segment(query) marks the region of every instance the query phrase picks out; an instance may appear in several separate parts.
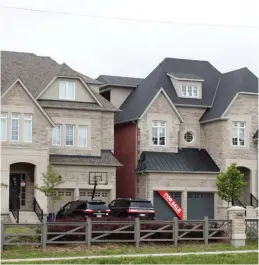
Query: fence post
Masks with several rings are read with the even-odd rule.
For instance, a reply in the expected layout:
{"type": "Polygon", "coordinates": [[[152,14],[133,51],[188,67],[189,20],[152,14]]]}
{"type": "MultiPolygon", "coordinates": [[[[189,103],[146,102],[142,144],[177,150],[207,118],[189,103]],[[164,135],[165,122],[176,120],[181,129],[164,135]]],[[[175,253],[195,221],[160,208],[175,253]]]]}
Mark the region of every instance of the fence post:
{"type": "Polygon", "coordinates": [[[204,219],[204,227],[203,225],[204,232],[203,230],[204,240],[205,246],[208,246],[209,230],[209,227],[208,216],[205,216],[204,219]]]}
{"type": "Polygon", "coordinates": [[[43,250],[46,250],[47,241],[48,233],[48,229],[46,220],[44,217],[42,224],[42,244],[43,250]]]}
{"type": "Polygon", "coordinates": [[[89,249],[91,247],[92,233],[92,223],[91,218],[87,218],[87,245],[89,249]]]}
{"type": "Polygon", "coordinates": [[[140,239],[140,225],[139,218],[135,218],[135,240],[137,249],[139,247],[140,239]]]}
{"type": "Polygon", "coordinates": [[[1,254],[3,252],[4,248],[4,223],[2,220],[1,227],[1,254]]]}
{"type": "Polygon", "coordinates": [[[174,224],[174,233],[173,231],[174,237],[174,246],[177,247],[178,245],[178,230],[179,226],[178,228],[179,225],[178,218],[176,217],[173,218],[174,224]]]}

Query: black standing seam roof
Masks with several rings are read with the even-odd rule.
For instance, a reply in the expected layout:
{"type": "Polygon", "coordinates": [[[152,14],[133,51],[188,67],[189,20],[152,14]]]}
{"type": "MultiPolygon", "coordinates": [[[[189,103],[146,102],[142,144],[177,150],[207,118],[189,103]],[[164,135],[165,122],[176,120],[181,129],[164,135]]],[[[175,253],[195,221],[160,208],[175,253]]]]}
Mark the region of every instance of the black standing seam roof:
{"type": "Polygon", "coordinates": [[[253,139],[256,140],[258,139],[258,129],[254,135],[253,134],[253,139]]]}
{"type": "Polygon", "coordinates": [[[146,151],[142,152],[138,165],[135,172],[180,172],[184,173],[191,172],[219,172],[220,170],[213,160],[207,152],[207,151],[203,149],[191,148],[183,148],[178,150],[178,153],[162,152],[154,152],[146,151]]]}

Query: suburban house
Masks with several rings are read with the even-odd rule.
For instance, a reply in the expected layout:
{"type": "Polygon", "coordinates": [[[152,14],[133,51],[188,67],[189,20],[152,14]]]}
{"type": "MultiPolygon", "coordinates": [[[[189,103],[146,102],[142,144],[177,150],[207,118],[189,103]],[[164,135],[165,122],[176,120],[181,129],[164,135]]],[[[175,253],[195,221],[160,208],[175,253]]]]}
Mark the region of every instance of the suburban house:
{"type": "Polygon", "coordinates": [[[8,220],[10,211],[14,213],[11,217],[16,217],[15,213],[18,208],[20,209],[20,221],[35,220],[40,213],[55,212],[68,201],[79,199],[91,199],[95,179],[97,183],[95,199],[101,199],[108,202],[115,198],[116,182],[116,170],[121,165],[114,156],[114,114],[119,110],[98,93],[99,87],[102,83],[75,71],[65,64],[59,64],[49,57],[38,56],[31,53],[1,51],[1,183],[7,184],[8,188],[1,188],[1,215],[8,220]],[[56,195],[60,196],[61,200],[55,202],[53,209],[48,209],[48,205],[52,205],[43,193],[30,187],[36,184],[42,185],[42,174],[46,172],[49,163],[53,165],[55,170],[64,182],[59,188],[56,195]]]}
{"type": "Polygon", "coordinates": [[[244,196],[240,199],[239,203],[245,206],[258,206],[258,172],[257,157],[258,149],[257,145],[258,133],[258,79],[249,69],[244,68],[226,73],[222,73],[207,61],[165,58],[145,79],[104,75],[100,75],[97,79],[103,83],[98,92],[122,111],[115,113],[115,157],[124,165],[117,170],[116,191],[116,197],[135,197],[148,199],[152,201],[155,207],[157,218],[170,218],[182,215],[182,219],[203,219],[205,215],[211,218],[226,218],[227,203],[219,199],[216,193],[216,176],[220,171],[225,170],[232,162],[236,162],[238,167],[244,174],[248,184],[244,189],[244,196]]]}

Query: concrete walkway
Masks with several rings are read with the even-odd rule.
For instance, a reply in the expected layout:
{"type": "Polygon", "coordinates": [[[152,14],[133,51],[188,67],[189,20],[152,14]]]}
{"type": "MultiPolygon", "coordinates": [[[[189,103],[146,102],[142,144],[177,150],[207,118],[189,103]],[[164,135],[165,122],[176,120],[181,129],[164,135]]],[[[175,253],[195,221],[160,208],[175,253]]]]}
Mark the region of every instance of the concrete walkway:
{"type": "Polygon", "coordinates": [[[23,262],[44,261],[49,261],[64,260],[85,259],[95,259],[114,258],[118,258],[143,257],[147,257],[151,256],[155,257],[174,256],[198,255],[209,255],[230,254],[251,253],[258,253],[259,251],[259,250],[239,250],[237,251],[223,251],[203,252],[189,252],[183,253],[185,252],[177,253],[169,253],[149,254],[137,254],[119,255],[115,255],[95,256],[87,256],[67,257],[63,257],[43,258],[37,258],[17,259],[2,259],[0,263],[7,262],[13,263],[18,262],[23,262]]]}

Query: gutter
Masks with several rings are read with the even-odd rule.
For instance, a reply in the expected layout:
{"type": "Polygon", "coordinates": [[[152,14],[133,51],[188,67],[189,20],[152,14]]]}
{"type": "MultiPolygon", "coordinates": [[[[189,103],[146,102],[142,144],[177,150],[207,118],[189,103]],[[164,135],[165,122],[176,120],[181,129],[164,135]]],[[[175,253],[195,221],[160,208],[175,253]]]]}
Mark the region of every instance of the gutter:
{"type": "Polygon", "coordinates": [[[152,173],[174,173],[187,174],[185,173],[192,174],[217,174],[221,171],[215,171],[217,172],[211,171],[161,171],[149,170],[146,170],[142,171],[134,171],[139,174],[152,173]]]}

